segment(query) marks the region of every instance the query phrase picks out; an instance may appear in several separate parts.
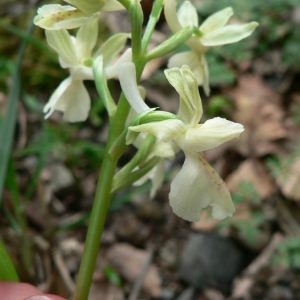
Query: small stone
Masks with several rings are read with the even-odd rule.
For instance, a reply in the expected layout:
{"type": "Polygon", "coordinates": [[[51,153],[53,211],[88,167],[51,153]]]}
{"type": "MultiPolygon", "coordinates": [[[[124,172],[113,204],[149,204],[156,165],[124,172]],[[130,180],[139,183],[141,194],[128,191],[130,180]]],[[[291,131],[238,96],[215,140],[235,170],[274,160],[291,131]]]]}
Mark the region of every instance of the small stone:
{"type": "Polygon", "coordinates": [[[217,289],[225,294],[229,294],[233,279],[242,271],[246,264],[246,255],[234,242],[229,239],[225,238],[213,233],[194,233],[189,236],[187,243],[183,251],[179,271],[179,276],[182,280],[199,289],[203,289],[205,287],[209,287],[217,289]]]}
{"type": "Polygon", "coordinates": [[[172,268],[176,267],[176,266],[178,263],[179,256],[178,249],[178,245],[172,240],[168,240],[161,248],[159,254],[163,264],[167,267],[172,268]]]}
{"type": "Polygon", "coordinates": [[[288,300],[293,300],[295,299],[293,295],[293,293],[289,287],[284,286],[280,285],[276,285],[271,287],[268,293],[268,295],[266,299],[271,300],[283,300],[281,299],[288,300]]]}
{"type": "Polygon", "coordinates": [[[65,166],[61,164],[55,164],[51,166],[51,184],[54,192],[58,192],[57,191],[70,186],[73,184],[74,180],[73,176],[70,170],[65,166]]]}

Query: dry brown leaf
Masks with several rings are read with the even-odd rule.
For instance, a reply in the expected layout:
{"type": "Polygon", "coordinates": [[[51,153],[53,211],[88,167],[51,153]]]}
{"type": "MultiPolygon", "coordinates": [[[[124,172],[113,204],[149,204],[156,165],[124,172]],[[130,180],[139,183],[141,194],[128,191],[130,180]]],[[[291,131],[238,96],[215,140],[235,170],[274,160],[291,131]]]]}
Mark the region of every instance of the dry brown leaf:
{"type": "Polygon", "coordinates": [[[100,282],[93,281],[90,291],[88,300],[100,300],[98,299],[105,300],[124,300],[125,298],[123,293],[121,289],[115,285],[111,283],[106,281],[100,282]]]}
{"type": "Polygon", "coordinates": [[[276,171],[276,181],[285,197],[299,201],[300,199],[300,159],[299,157],[295,157],[291,160],[286,155],[279,156],[280,164],[278,175],[276,171]]]}
{"type": "Polygon", "coordinates": [[[212,218],[210,212],[206,210],[201,213],[201,215],[200,220],[191,224],[191,228],[194,230],[205,231],[213,231],[217,226],[220,222],[221,221],[212,218]]]}
{"type": "Polygon", "coordinates": [[[246,182],[252,185],[254,190],[258,195],[260,199],[266,198],[275,192],[276,188],[275,184],[264,166],[259,160],[250,158],[240,164],[239,168],[237,170],[230,174],[226,181],[228,187],[231,192],[239,193],[241,187],[241,183],[246,182]]]}
{"type": "MultiPolygon", "coordinates": [[[[108,252],[108,258],[111,263],[122,276],[131,283],[135,283],[138,279],[147,261],[148,255],[147,251],[141,250],[134,247],[128,244],[124,243],[119,243],[111,247],[108,252]]],[[[143,289],[153,297],[159,297],[161,294],[161,281],[157,267],[151,264],[142,285],[143,289]]]]}
{"type": "Polygon", "coordinates": [[[279,96],[275,93],[257,76],[252,76],[248,75],[241,78],[237,87],[228,94],[235,101],[236,109],[234,116],[235,121],[245,125],[245,131],[241,136],[237,145],[237,149],[244,155],[260,156],[276,152],[278,147],[275,142],[288,136],[288,130],[283,126],[284,114],[282,109],[280,106],[280,101],[279,96]]]}

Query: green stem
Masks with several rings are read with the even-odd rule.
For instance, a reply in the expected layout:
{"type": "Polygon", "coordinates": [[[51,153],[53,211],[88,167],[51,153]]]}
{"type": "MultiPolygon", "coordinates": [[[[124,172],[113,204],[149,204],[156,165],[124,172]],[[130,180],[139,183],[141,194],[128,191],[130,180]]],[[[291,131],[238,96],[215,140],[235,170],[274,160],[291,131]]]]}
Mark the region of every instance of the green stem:
{"type": "Polygon", "coordinates": [[[143,19],[143,12],[139,0],[131,0],[132,2],[128,10],[130,18],[132,31],[132,54],[134,62],[139,62],[141,59],[142,52],[141,51],[142,29],[143,19]]]}
{"type": "Polygon", "coordinates": [[[111,146],[116,139],[122,132],[124,128],[127,115],[128,115],[130,107],[125,97],[121,97],[120,101],[117,107],[116,113],[112,121],[106,146],[106,151],[103,159],[103,163],[98,181],[95,198],[87,234],[83,256],[79,272],[75,293],[74,300],[84,300],[88,299],[89,292],[92,281],[93,274],[99,249],[102,234],[106,218],[108,208],[112,195],[111,191],[113,178],[117,164],[117,160],[108,153],[111,146]]]}
{"type": "Polygon", "coordinates": [[[146,27],[142,41],[142,53],[145,54],[147,50],[147,48],[151,38],[156,25],[160,17],[163,6],[163,1],[165,0],[155,0],[153,4],[153,7],[151,13],[149,17],[149,20],[146,27]]]}
{"type": "MultiPolygon", "coordinates": [[[[110,150],[113,144],[122,133],[125,127],[126,119],[129,113],[130,106],[124,95],[122,95],[116,109],[115,115],[110,118],[111,123],[100,175],[98,180],[95,199],[93,206],[82,260],[78,276],[74,298],[74,300],[87,300],[92,280],[93,273],[97,258],[103,230],[110,201],[112,197],[112,185],[116,167],[120,154],[119,152],[117,158],[110,150]]],[[[132,29],[132,45],[133,61],[136,65],[136,71],[137,81],[139,81],[146,62],[141,51],[143,12],[139,0],[118,0],[129,12],[132,29]]],[[[123,152],[126,148],[122,148],[123,152]]]]}
{"type": "Polygon", "coordinates": [[[145,59],[147,62],[151,60],[168,54],[172,52],[182,45],[188,40],[191,38],[194,33],[196,27],[188,26],[190,27],[185,27],[181,29],[181,30],[177,32],[171,37],[155,48],[149,51],[146,56],[145,59]]]}
{"type": "Polygon", "coordinates": [[[142,162],[146,159],[149,154],[152,147],[156,140],[156,138],[152,135],[148,135],[143,142],[143,143],[135,155],[115,176],[114,175],[113,188],[116,184],[116,186],[120,186],[122,182],[126,180],[126,178],[130,175],[131,171],[135,168],[142,162]]]}
{"type": "Polygon", "coordinates": [[[117,183],[113,188],[113,192],[117,192],[126,188],[130,186],[135,182],[144,176],[152,169],[158,164],[161,159],[162,158],[156,157],[152,157],[150,160],[145,163],[142,167],[135,171],[131,173],[122,181],[117,183]]]}

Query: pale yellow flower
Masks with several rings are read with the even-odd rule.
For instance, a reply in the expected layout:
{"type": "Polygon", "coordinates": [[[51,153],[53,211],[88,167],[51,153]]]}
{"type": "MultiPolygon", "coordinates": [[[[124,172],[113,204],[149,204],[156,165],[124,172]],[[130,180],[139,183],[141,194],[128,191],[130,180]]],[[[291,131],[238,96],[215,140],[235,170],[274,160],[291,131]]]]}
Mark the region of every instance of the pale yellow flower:
{"type": "Polygon", "coordinates": [[[169,60],[168,68],[176,67],[180,67],[184,64],[188,65],[196,76],[199,85],[202,85],[207,96],[210,92],[209,83],[209,72],[205,55],[209,48],[237,42],[251,35],[258,25],[257,21],[244,24],[240,24],[226,25],[233,14],[233,11],[231,7],[226,8],[212,15],[208,18],[199,26],[198,14],[196,9],[190,1],[185,1],[180,7],[178,11],[176,11],[176,0],[165,0],[164,3],[165,6],[164,11],[167,22],[172,32],[175,33],[184,27],[189,26],[194,26],[199,28],[199,34],[194,35],[185,43],[192,49],[189,51],[176,54],[169,60]]]}
{"type": "MultiPolygon", "coordinates": [[[[129,127],[129,131],[128,140],[131,140],[130,132],[146,133],[151,134],[166,143],[173,142],[183,150],[185,154],[185,161],[182,168],[172,182],[169,196],[170,200],[170,204],[177,215],[189,221],[195,221],[199,220],[201,211],[208,206],[212,206],[212,216],[217,219],[222,219],[232,215],[235,210],[231,198],[230,194],[224,182],[206,160],[202,152],[216,147],[230,140],[239,136],[244,129],[241,124],[235,123],[222,118],[214,118],[205,122],[204,124],[198,124],[203,113],[201,99],[199,95],[197,80],[187,65],[180,68],[173,68],[165,71],[168,80],[178,93],[180,97],[179,119],[170,119],[162,121],[156,121],[135,126],[129,127]]],[[[126,97],[137,113],[142,113],[146,109],[150,110],[139,95],[135,79],[135,69],[133,63],[125,63],[120,66],[120,74],[119,74],[121,85],[126,97]]]]}

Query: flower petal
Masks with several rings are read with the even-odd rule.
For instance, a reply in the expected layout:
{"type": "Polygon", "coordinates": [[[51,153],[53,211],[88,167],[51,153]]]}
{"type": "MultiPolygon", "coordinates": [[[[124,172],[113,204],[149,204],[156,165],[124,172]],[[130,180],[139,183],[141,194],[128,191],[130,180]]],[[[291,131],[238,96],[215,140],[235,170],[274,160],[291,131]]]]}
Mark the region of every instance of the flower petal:
{"type": "Polygon", "coordinates": [[[228,21],[233,14],[233,10],[231,7],[227,7],[227,8],[215,13],[206,19],[199,28],[201,32],[202,32],[205,34],[213,31],[222,27],[226,25],[228,21]]]}
{"type": "Polygon", "coordinates": [[[195,76],[191,71],[188,66],[185,65],[180,68],[174,68],[165,70],[165,74],[167,78],[170,83],[176,90],[180,96],[180,103],[179,114],[182,119],[186,122],[191,125],[197,125],[203,113],[201,100],[198,89],[198,84],[197,80],[195,76]]]}
{"type": "Polygon", "coordinates": [[[204,124],[188,129],[185,136],[179,141],[180,147],[183,149],[189,149],[197,152],[201,152],[210,149],[214,148],[234,138],[238,137],[244,130],[243,125],[229,121],[223,118],[217,117],[204,122],[204,124]]]}
{"type": "Polygon", "coordinates": [[[53,113],[56,108],[57,103],[65,92],[68,89],[72,82],[72,77],[70,76],[63,81],[62,81],[56,90],[54,91],[49,100],[42,111],[47,114],[45,116],[46,119],[53,113]]]}
{"type": "Polygon", "coordinates": [[[92,18],[87,22],[80,27],[77,33],[76,38],[76,43],[77,51],[78,55],[81,60],[92,57],[92,51],[96,44],[98,37],[98,14],[94,14],[92,18]]]}
{"type": "Polygon", "coordinates": [[[59,111],[64,112],[64,120],[70,122],[78,122],[86,120],[90,109],[90,98],[88,93],[84,85],[82,80],[74,80],[74,77],[70,76],[62,82],[52,95],[47,104],[45,105],[44,110],[46,114],[45,118],[48,118],[55,110],[59,111]]]}
{"type": "Polygon", "coordinates": [[[149,133],[164,141],[164,142],[168,142],[174,139],[183,134],[186,130],[186,125],[181,121],[177,119],[170,119],[158,122],[153,122],[140,125],[136,126],[130,126],[129,129],[130,131],[139,132],[144,132],[149,133]]]}
{"type": "Polygon", "coordinates": [[[55,31],[51,30],[47,30],[45,31],[48,44],[57,52],[60,58],[61,62],[61,64],[64,68],[78,66],[80,63],[80,59],[78,58],[76,48],[74,43],[74,39],[72,39],[67,30],[63,29],[61,30],[55,31]]]}
{"type": "Polygon", "coordinates": [[[102,9],[102,11],[114,11],[123,10],[126,8],[123,5],[116,0],[106,0],[105,3],[105,4],[102,9]]]}
{"type": "Polygon", "coordinates": [[[37,14],[34,19],[34,24],[42,28],[50,30],[71,29],[79,27],[87,21],[91,16],[69,5],[63,6],[56,4],[51,4],[49,5],[45,5],[38,9],[37,14]]]}
{"type": "Polygon", "coordinates": [[[120,64],[119,71],[120,84],[125,95],[132,108],[133,109],[134,109],[136,113],[140,113],[150,109],[145,103],[140,94],[138,88],[136,81],[136,71],[134,63],[130,62],[126,62],[122,64],[120,64]]]}
{"type": "Polygon", "coordinates": [[[218,29],[212,32],[206,34],[202,37],[200,39],[201,43],[205,46],[218,46],[237,42],[251,35],[252,33],[258,25],[258,23],[256,22],[250,22],[252,23],[248,23],[241,25],[228,25],[224,27],[218,29]]]}
{"type": "Polygon", "coordinates": [[[105,67],[110,64],[113,60],[123,49],[125,45],[128,38],[130,38],[130,34],[124,33],[118,33],[109,38],[98,50],[95,54],[95,57],[101,55],[103,56],[104,66],[105,67]]]}
{"type": "Polygon", "coordinates": [[[235,211],[230,194],[224,182],[212,167],[208,163],[202,153],[185,152],[186,158],[182,168],[174,179],[171,184],[171,190],[169,195],[170,203],[174,213],[186,220],[191,221],[198,221],[200,218],[201,211],[208,206],[212,206],[212,216],[216,219],[223,219],[232,215],[235,211]]]}
{"type": "Polygon", "coordinates": [[[179,21],[183,28],[184,27],[189,26],[193,26],[198,27],[198,14],[196,9],[193,4],[189,1],[185,1],[180,7],[177,13],[179,21]]]}
{"type": "Polygon", "coordinates": [[[162,185],[163,184],[166,166],[166,161],[163,159],[161,159],[159,163],[151,170],[150,178],[152,181],[152,186],[150,192],[150,198],[153,199],[153,198],[156,194],[158,190],[162,185]]]}
{"type": "Polygon", "coordinates": [[[83,81],[79,80],[74,80],[62,96],[58,102],[55,108],[56,110],[64,112],[63,119],[68,122],[79,122],[84,121],[87,119],[91,104],[90,97],[83,83],[83,81]]]}
{"type": "Polygon", "coordinates": [[[166,20],[170,28],[170,30],[174,33],[175,33],[183,28],[182,27],[179,20],[178,21],[178,17],[176,9],[177,4],[176,0],[164,0],[164,12],[166,20]]]}
{"type": "Polygon", "coordinates": [[[205,54],[199,53],[199,54],[194,51],[190,51],[188,52],[184,52],[176,54],[170,58],[169,62],[168,63],[168,68],[179,67],[183,66],[184,65],[188,65],[191,70],[196,77],[197,78],[197,82],[199,86],[203,86],[204,91],[207,96],[210,94],[209,79],[209,74],[207,62],[205,56],[205,54]]]}
{"type": "Polygon", "coordinates": [[[105,4],[105,0],[65,0],[64,1],[69,3],[75,6],[82,11],[87,14],[93,14],[100,11],[104,5],[105,4]]]}
{"type": "Polygon", "coordinates": [[[163,158],[169,158],[174,159],[175,157],[175,155],[178,149],[178,146],[173,142],[165,142],[161,140],[157,140],[153,147],[151,151],[150,156],[151,157],[157,156],[163,158]]]}
{"type": "Polygon", "coordinates": [[[107,79],[110,79],[116,76],[117,76],[119,69],[120,65],[126,62],[130,62],[132,59],[132,49],[130,48],[126,50],[115,63],[110,66],[107,66],[105,69],[105,75],[107,79]]]}

